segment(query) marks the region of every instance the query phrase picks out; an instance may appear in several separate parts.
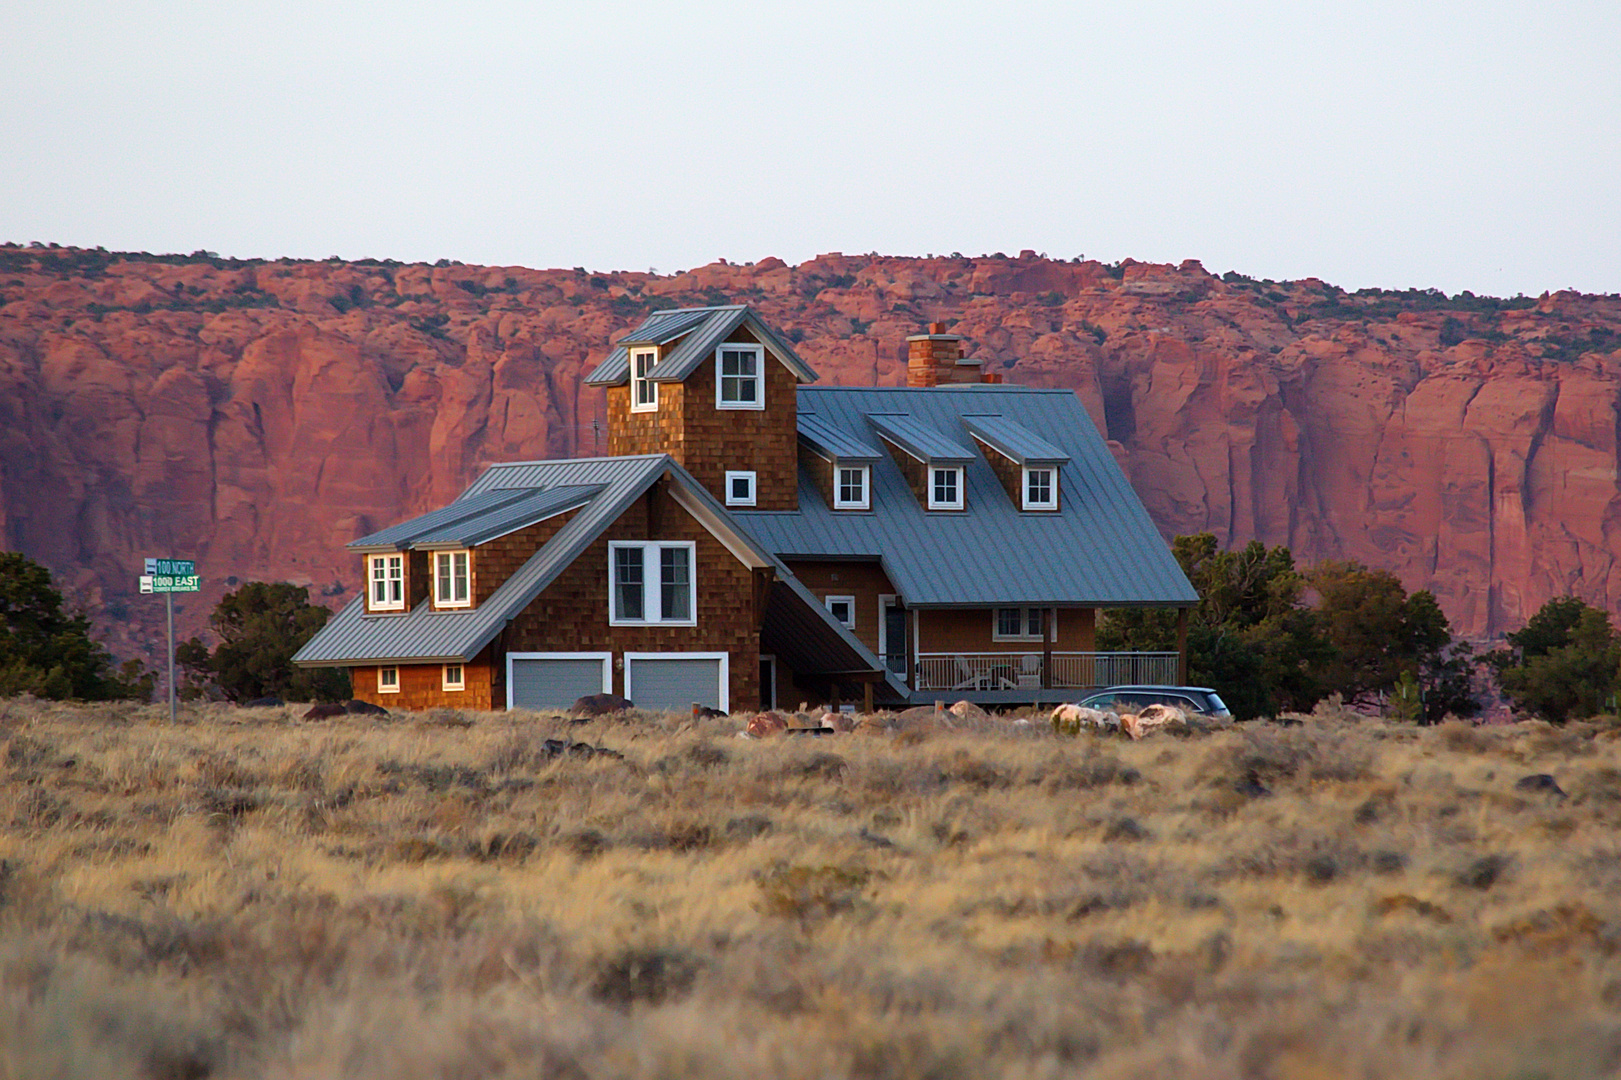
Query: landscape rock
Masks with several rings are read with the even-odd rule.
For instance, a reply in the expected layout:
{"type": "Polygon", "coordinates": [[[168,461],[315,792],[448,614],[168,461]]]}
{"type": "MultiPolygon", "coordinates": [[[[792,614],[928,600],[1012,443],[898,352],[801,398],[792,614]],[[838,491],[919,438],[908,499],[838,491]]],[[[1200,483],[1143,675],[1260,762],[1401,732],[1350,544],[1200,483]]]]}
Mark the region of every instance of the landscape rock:
{"type": "Polygon", "coordinates": [[[343,704],[327,703],[321,703],[313,706],[302,715],[301,720],[317,720],[328,719],[349,714],[347,709],[343,704]]]}
{"type": "Polygon", "coordinates": [[[346,712],[357,715],[364,715],[385,716],[389,714],[389,710],[375,704],[358,699],[349,699],[343,706],[346,712]]]}
{"type": "Polygon", "coordinates": [[[1065,702],[1056,707],[1051,714],[1051,723],[1055,733],[1066,735],[1078,735],[1082,730],[1112,731],[1120,729],[1120,717],[1116,714],[1065,702]]]}
{"type": "Polygon", "coordinates": [[[569,711],[586,717],[593,718],[633,709],[635,705],[627,699],[614,694],[601,693],[579,697],[569,711]]]}
{"type": "Polygon", "coordinates": [[[966,700],[961,700],[953,704],[948,710],[953,716],[963,719],[982,721],[990,719],[990,714],[980,706],[966,700]]]}
{"type": "Polygon", "coordinates": [[[1562,799],[1567,797],[1567,793],[1563,790],[1551,774],[1532,774],[1520,778],[1514,785],[1515,790],[1525,792],[1544,793],[1562,799]]]}
{"type": "Polygon", "coordinates": [[[787,728],[787,721],[781,714],[774,712],[766,712],[751,717],[746,726],[745,731],[750,737],[763,738],[782,734],[787,728]]]}

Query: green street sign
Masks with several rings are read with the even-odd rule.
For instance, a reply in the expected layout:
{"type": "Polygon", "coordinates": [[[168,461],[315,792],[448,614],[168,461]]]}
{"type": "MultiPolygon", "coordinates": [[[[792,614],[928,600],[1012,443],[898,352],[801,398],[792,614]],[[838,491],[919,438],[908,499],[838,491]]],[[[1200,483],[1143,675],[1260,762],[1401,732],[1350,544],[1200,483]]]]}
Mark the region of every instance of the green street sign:
{"type": "Polygon", "coordinates": [[[146,558],[144,562],[144,575],[151,576],[186,577],[196,575],[195,561],[190,560],[163,558],[146,558]]]}
{"type": "Polygon", "coordinates": [[[146,575],[139,578],[140,593],[157,593],[196,592],[200,590],[200,576],[195,574],[188,575],[146,575]]]}

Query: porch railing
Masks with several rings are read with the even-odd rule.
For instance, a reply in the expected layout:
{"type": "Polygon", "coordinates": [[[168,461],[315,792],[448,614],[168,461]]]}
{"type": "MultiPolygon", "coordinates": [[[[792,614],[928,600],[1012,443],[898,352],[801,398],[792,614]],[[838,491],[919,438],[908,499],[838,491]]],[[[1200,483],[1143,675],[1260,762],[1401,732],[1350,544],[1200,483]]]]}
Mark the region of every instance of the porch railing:
{"type": "Polygon", "coordinates": [[[1051,680],[1044,679],[1042,652],[955,653],[918,653],[913,690],[999,691],[1050,688],[1061,689],[1085,689],[1124,684],[1164,685],[1178,682],[1179,658],[1176,652],[1053,652],[1051,680]]]}

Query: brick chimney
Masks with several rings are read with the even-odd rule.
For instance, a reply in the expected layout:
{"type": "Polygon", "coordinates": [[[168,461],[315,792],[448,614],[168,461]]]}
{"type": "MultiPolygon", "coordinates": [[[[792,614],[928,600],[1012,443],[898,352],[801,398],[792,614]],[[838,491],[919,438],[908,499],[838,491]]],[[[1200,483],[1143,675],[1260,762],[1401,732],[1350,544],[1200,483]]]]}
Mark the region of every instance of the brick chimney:
{"type": "Polygon", "coordinates": [[[945,324],[936,322],[928,324],[928,333],[908,337],[908,367],[907,386],[912,387],[928,387],[957,383],[976,383],[987,380],[982,376],[981,361],[963,358],[962,336],[945,333],[945,324]]]}

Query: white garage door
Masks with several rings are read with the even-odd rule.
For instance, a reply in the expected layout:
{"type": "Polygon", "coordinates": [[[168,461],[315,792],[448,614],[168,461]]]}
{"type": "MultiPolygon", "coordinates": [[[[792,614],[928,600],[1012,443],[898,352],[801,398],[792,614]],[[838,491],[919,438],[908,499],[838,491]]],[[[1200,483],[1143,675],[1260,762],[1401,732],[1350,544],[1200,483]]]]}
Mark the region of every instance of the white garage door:
{"type": "Polygon", "coordinates": [[[608,692],[611,688],[611,653],[508,653],[507,708],[548,709],[568,709],[581,696],[608,692]]]}
{"type": "Polygon", "coordinates": [[[688,711],[694,703],[725,711],[729,709],[728,680],[728,653],[625,653],[626,696],[640,709],[688,711]]]}

